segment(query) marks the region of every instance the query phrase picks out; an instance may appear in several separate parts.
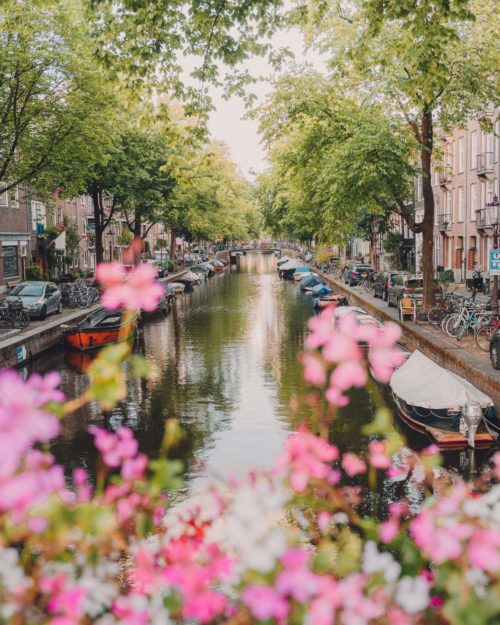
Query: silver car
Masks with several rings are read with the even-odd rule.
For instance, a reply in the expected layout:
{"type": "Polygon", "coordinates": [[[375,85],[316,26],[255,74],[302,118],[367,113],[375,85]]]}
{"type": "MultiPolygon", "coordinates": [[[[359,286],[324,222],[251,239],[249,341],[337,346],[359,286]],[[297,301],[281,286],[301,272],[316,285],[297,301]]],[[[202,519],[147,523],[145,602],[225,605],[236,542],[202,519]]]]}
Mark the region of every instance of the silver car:
{"type": "Polygon", "coordinates": [[[61,294],[57,286],[53,282],[33,281],[26,281],[17,285],[14,289],[10,291],[9,296],[14,296],[20,298],[25,306],[29,311],[31,317],[37,317],[43,320],[47,314],[54,313],[60,313],[62,309],[61,294]]]}

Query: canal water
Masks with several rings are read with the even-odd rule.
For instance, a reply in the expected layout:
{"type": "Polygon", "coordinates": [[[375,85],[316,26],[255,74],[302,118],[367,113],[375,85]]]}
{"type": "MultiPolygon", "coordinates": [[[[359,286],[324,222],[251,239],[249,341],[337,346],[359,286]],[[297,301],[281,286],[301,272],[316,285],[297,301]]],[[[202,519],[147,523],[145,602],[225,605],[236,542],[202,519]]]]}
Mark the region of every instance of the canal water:
{"type": "MultiPolygon", "coordinates": [[[[148,323],[142,328],[137,348],[159,367],[160,377],[154,382],[130,378],[128,386],[128,397],[109,414],[104,415],[96,404],[89,405],[63,422],[61,434],[51,450],[69,472],[73,467],[84,466],[92,476],[96,458],[88,428],[92,424],[113,429],[123,425],[133,429],[143,451],[153,458],[159,453],[167,419],[178,418],[186,434],[175,453],[184,463],[186,492],[192,492],[208,480],[217,480],[246,474],[249,470],[269,468],[298,417],[290,418],[290,402],[303,388],[298,358],[307,330],[307,321],[312,314],[312,301],[292,282],[279,280],[276,270],[276,257],[268,254],[249,253],[239,259],[239,264],[178,299],[170,314],[148,323]]],[[[331,439],[344,450],[359,451],[366,449],[367,441],[361,434],[362,426],[371,420],[374,408],[364,389],[352,393],[350,405],[339,416],[332,426],[331,439]]],[[[60,370],[63,390],[70,399],[82,392],[87,383],[84,371],[92,355],[58,350],[36,362],[33,369],[41,373],[51,370],[60,370]]],[[[416,447],[428,444],[428,440],[410,436],[410,444],[416,447]]],[[[448,460],[453,466],[463,461],[455,454],[448,460]]]]}

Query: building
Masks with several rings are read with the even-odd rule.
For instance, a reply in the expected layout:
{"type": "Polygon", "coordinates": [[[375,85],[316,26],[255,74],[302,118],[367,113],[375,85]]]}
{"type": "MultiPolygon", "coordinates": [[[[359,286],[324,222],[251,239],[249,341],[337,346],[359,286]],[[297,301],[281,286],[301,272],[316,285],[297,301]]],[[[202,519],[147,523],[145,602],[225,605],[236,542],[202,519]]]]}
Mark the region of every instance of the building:
{"type": "MultiPolygon", "coordinates": [[[[443,163],[433,171],[432,180],[436,207],[434,234],[434,266],[453,270],[456,281],[462,281],[470,277],[474,267],[487,273],[488,253],[492,245],[491,230],[487,215],[486,207],[499,193],[500,167],[500,122],[498,118],[500,109],[484,113],[493,121],[495,133],[486,132],[481,128],[479,120],[470,120],[465,129],[457,128],[449,135],[442,135],[443,163]]],[[[421,197],[417,182],[417,202],[421,197]]]]}
{"type": "Polygon", "coordinates": [[[25,199],[25,195],[20,187],[17,186],[0,194],[0,293],[5,293],[9,285],[21,281],[25,276],[30,240],[30,229],[29,225],[30,211],[25,199]]]}

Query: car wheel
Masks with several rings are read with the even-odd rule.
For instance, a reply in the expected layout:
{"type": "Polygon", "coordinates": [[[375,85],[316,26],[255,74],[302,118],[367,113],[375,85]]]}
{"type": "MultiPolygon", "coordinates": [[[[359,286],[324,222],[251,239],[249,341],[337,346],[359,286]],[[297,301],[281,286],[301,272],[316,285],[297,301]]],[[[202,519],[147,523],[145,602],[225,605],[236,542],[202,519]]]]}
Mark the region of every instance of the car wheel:
{"type": "Polygon", "coordinates": [[[45,305],[44,305],[41,310],[39,318],[41,319],[39,320],[44,320],[46,318],[47,310],[45,305]]]}
{"type": "Polygon", "coordinates": [[[491,344],[490,349],[490,358],[493,369],[500,370],[500,356],[498,346],[496,341],[491,344]]]}

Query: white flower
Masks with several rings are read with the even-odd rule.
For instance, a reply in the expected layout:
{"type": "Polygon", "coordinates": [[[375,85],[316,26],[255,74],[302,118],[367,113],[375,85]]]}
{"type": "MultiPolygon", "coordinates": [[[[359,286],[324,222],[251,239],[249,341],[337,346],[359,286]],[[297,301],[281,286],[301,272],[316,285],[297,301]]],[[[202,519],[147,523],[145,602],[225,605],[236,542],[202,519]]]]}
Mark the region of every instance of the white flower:
{"type": "Polygon", "coordinates": [[[404,576],[397,584],[395,594],[396,603],[409,614],[415,614],[427,608],[429,603],[429,593],[428,582],[422,577],[416,577],[404,576]]]}
{"type": "Polygon", "coordinates": [[[390,553],[386,552],[379,552],[374,541],[367,541],[364,547],[362,568],[365,573],[370,574],[377,573],[379,572],[384,574],[384,577],[387,583],[392,583],[397,580],[401,571],[401,567],[399,563],[396,562],[390,553]]]}
{"type": "Polygon", "coordinates": [[[489,583],[489,579],[485,572],[480,569],[474,569],[468,569],[465,574],[466,579],[478,598],[484,598],[487,591],[485,590],[489,583]]]}

